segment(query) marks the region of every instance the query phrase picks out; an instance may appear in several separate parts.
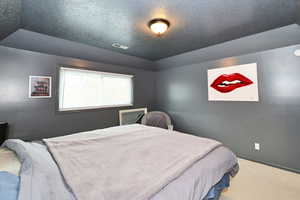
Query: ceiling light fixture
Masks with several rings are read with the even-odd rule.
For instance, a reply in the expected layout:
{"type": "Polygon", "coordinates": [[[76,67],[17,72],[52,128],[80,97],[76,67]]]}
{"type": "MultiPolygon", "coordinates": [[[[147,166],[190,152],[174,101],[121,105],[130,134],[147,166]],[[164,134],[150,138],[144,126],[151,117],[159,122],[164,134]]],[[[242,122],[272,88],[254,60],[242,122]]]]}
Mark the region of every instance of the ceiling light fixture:
{"type": "Polygon", "coordinates": [[[160,36],[164,34],[168,29],[170,26],[170,22],[167,20],[159,18],[158,18],[151,20],[148,24],[148,25],[152,32],[158,36],[160,36]]]}
{"type": "Polygon", "coordinates": [[[113,47],[121,49],[126,50],[130,47],[123,45],[122,45],[118,43],[113,43],[112,45],[113,47]]]}

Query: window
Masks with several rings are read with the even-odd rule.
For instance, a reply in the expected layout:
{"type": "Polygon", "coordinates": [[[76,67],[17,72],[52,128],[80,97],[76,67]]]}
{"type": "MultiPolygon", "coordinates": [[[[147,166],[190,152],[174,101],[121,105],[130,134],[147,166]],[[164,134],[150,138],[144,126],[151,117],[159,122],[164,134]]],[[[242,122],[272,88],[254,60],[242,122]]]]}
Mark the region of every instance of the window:
{"type": "Polygon", "coordinates": [[[120,74],[100,72],[96,71],[84,70],[70,68],[66,68],[62,67],[60,70],[59,107],[60,111],[89,109],[109,107],[129,106],[133,106],[133,76],[120,74]]]}

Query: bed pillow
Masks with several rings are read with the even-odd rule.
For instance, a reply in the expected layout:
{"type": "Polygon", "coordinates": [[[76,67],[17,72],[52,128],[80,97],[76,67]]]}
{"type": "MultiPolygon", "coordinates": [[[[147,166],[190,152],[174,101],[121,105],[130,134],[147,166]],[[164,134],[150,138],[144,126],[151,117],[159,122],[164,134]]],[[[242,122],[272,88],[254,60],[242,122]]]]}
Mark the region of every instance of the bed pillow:
{"type": "Polygon", "coordinates": [[[7,172],[1,171],[0,172],[0,199],[11,200],[17,200],[19,187],[19,177],[13,174],[7,172]]]}

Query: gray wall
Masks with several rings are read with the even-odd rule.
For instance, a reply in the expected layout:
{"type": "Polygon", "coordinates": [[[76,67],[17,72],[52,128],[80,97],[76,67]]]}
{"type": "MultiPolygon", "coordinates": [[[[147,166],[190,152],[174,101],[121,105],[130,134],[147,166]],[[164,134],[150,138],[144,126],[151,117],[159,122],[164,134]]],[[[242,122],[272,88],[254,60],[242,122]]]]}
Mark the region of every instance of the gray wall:
{"type": "Polygon", "coordinates": [[[130,74],[135,75],[134,82],[134,107],[147,107],[150,109],[153,102],[154,90],[154,72],[144,70],[135,68],[91,62],[82,60],[39,53],[0,46],[0,121],[6,121],[10,124],[9,133],[9,138],[18,138],[30,140],[67,134],[82,131],[108,127],[118,125],[118,110],[121,108],[109,109],[101,109],[88,111],[76,112],[59,113],[56,108],[57,104],[57,95],[58,65],[69,65],[103,71],[130,74]],[[52,91],[53,97],[50,99],[28,99],[28,81],[30,75],[48,75],[53,77],[53,86],[52,91]]]}
{"type": "Polygon", "coordinates": [[[71,42],[21,30],[12,35],[1,43],[6,45],[43,52],[48,54],[39,53],[0,46],[0,111],[0,121],[6,121],[10,123],[9,138],[36,139],[118,125],[118,108],[66,113],[60,113],[56,111],[57,95],[56,83],[57,79],[57,68],[59,64],[86,67],[97,70],[121,73],[135,74],[135,107],[145,107],[165,110],[170,113],[175,123],[176,129],[198,135],[218,139],[231,148],[241,156],[294,170],[300,171],[300,162],[297,158],[300,153],[298,146],[300,139],[299,129],[300,113],[300,67],[300,58],[293,55],[293,51],[300,46],[292,46],[253,54],[241,55],[261,49],[287,46],[298,41],[299,26],[293,25],[283,28],[195,51],[161,60],[156,63],[130,56],[115,53],[71,42]],[[260,103],[242,102],[207,102],[207,80],[206,73],[208,68],[222,67],[252,62],[258,62],[260,103]],[[28,99],[28,79],[29,75],[51,75],[53,79],[53,99],[28,99]],[[252,149],[255,141],[261,143],[261,151],[257,152],[252,149]],[[154,72],[143,70],[148,69],[152,70],[155,66],[165,70],[154,72]],[[219,59],[227,56],[238,56],[229,58],[219,59]],[[97,62],[90,62],[85,59],[91,60],[97,62]],[[48,55],[56,54],[61,56],[48,55]]]}
{"type": "MultiPolygon", "coordinates": [[[[157,72],[157,104],[156,109],[164,110],[170,114],[174,122],[176,129],[197,135],[216,139],[221,141],[228,146],[240,156],[282,167],[291,169],[300,172],[300,162],[299,158],[300,152],[299,144],[300,138],[300,57],[294,56],[294,50],[300,47],[300,45],[272,50],[207,62],[201,62],[200,57],[197,64],[190,64],[157,72]],[[260,102],[209,102],[207,91],[207,69],[220,67],[224,67],[232,65],[252,63],[253,62],[258,62],[258,73],[260,102]],[[259,142],[261,145],[261,151],[254,151],[254,142],[259,142]]],[[[183,59],[190,60],[194,60],[198,59],[196,54],[189,54],[183,59]]]]}

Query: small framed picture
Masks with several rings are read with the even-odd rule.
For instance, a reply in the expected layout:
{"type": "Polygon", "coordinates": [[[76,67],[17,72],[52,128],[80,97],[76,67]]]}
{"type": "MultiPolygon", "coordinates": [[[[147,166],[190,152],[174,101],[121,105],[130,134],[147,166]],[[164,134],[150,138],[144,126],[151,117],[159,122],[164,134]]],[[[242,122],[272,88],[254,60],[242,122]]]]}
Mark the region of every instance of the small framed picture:
{"type": "Polygon", "coordinates": [[[51,98],[51,79],[53,79],[49,76],[30,76],[29,79],[29,98],[51,98]]]}

